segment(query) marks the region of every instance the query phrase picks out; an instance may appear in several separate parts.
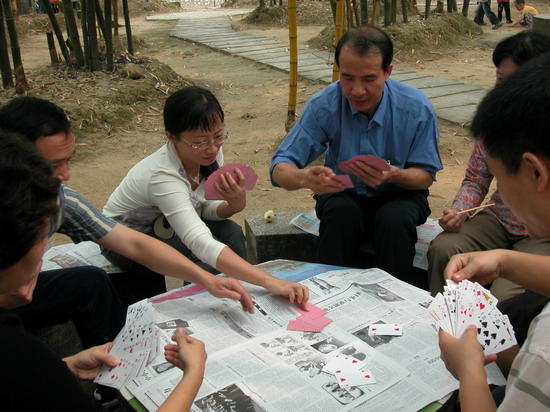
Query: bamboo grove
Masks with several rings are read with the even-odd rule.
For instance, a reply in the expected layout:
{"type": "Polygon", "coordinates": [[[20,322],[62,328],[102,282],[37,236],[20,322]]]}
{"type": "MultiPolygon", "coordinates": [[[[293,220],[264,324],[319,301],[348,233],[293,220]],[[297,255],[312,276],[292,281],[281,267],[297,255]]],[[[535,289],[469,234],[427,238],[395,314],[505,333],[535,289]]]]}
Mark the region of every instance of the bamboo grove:
{"type": "MultiPolygon", "coordinates": [[[[103,61],[105,70],[112,71],[114,64],[113,58],[114,54],[113,40],[118,37],[118,0],[103,0],[103,7],[100,0],[78,0],[79,9],[73,8],[73,0],[59,0],[60,9],[61,13],[56,14],[49,0],[39,0],[41,8],[47,13],[51,29],[46,35],[52,64],[60,64],[60,58],[57,50],[57,46],[65,63],[75,65],[78,69],[93,71],[99,70],[103,61]],[[58,15],[65,21],[66,33],[64,33],[58,20],[58,15]]],[[[23,66],[14,14],[10,0],[0,0],[0,70],[4,89],[15,87],[17,93],[22,94],[29,89],[23,66]],[[8,43],[11,49],[11,57],[13,61],[13,71],[11,67],[8,43]]],[[[127,39],[126,45],[128,54],[134,55],[134,48],[129,13],[128,0],[121,0],[127,39]]]]}

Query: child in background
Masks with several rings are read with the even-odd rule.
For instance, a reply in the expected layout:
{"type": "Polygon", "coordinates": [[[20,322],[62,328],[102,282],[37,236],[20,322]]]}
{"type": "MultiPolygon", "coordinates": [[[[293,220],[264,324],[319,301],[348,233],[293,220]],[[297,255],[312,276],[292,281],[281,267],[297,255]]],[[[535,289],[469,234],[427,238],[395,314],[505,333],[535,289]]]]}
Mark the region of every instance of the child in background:
{"type": "Polygon", "coordinates": [[[533,17],[539,14],[538,10],[531,6],[525,5],[525,0],[515,0],[514,5],[517,10],[520,11],[520,15],[518,19],[511,25],[516,27],[519,23],[522,26],[530,29],[533,28],[533,17]]]}
{"type": "Polygon", "coordinates": [[[502,19],[503,9],[506,15],[506,23],[509,24],[513,23],[511,16],[511,13],[510,4],[509,0],[497,0],[498,6],[498,14],[497,16],[500,22],[502,22],[502,19]]]}

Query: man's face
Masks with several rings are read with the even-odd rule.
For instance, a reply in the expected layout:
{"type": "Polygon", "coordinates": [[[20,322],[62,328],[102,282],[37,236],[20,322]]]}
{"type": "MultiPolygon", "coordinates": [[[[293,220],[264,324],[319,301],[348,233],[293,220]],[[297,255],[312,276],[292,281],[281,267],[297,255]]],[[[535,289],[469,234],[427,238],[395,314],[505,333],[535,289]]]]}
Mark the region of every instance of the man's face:
{"type": "Polygon", "coordinates": [[[384,84],[391,74],[392,68],[391,64],[386,72],[382,68],[382,54],[378,52],[369,53],[361,57],[356,54],[354,50],[344,46],[339,57],[340,84],[343,93],[353,108],[367,115],[370,120],[372,118],[382,98],[384,89],[384,84]]]}
{"type": "Polygon", "coordinates": [[[537,202],[533,179],[531,175],[532,169],[528,168],[526,162],[523,160],[519,171],[515,174],[510,174],[505,168],[504,164],[499,160],[485,153],[485,157],[489,169],[497,181],[497,187],[503,201],[524,224],[530,236],[535,239],[548,237],[547,229],[542,224],[543,222],[538,215],[535,206],[537,202]]]}
{"type": "Polygon", "coordinates": [[[503,79],[511,74],[519,67],[512,59],[508,57],[502,60],[499,65],[496,69],[496,84],[499,84],[503,79]]]}
{"type": "Polygon", "coordinates": [[[74,152],[74,135],[69,131],[47,136],[40,137],[36,140],[35,145],[43,157],[50,162],[53,170],[53,176],[63,182],[70,180],[70,159],[74,152]]]}
{"type": "Polygon", "coordinates": [[[22,259],[15,264],[8,268],[0,271],[0,307],[13,308],[27,304],[32,301],[32,296],[36,283],[38,275],[42,266],[42,260],[47,242],[47,237],[49,224],[45,224],[37,242],[22,259]]]}

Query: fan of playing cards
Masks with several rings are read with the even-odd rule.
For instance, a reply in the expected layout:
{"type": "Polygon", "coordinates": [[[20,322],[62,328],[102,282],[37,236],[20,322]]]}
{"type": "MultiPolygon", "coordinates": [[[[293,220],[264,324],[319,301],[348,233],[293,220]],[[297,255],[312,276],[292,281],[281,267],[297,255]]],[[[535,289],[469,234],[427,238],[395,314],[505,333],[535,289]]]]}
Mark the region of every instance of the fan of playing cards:
{"type": "Polygon", "coordinates": [[[210,200],[224,200],[224,197],[215,189],[215,183],[221,184],[220,178],[222,174],[230,173],[235,181],[239,183],[239,179],[236,173],[235,169],[239,169],[243,174],[245,178],[245,190],[252,190],[257,182],[258,177],[252,168],[244,164],[229,164],[221,167],[211,174],[204,183],[204,187],[205,199],[210,200]]]}
{"type": "Polygon", "coordinates": [[[467,327],[472,324],[476,326],[478,330],[477,339],[483,348],[485,355],[498,353],[516,344],[514,332],[507,316],[502,314],[496,306],[498,301],[489,291],[478,284],[465,280],[459,283],[448,280],[443,293],[436,296],[428,309],[430,315],[440,328],[458,338],[462,336],[467,327]]]}

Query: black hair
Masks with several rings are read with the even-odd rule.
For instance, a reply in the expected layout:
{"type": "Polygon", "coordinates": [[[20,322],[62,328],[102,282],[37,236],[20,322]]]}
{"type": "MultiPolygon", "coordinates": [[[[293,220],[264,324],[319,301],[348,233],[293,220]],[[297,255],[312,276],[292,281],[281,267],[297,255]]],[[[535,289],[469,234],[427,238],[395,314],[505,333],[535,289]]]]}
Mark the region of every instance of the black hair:
{"type": "MultiPolygon", "coordinates": [[[[187,86],[175,92],[169,96],[165,103],[163,114],[165,130],[169,132],[176,140],[179,139],[179,134],[183,132],[199,129],[209,131],[218,123],[224,123],[224,112],[217,98],[209,91],[203,88],[196,86],[187,86]]],[[[215,161],[212,165],[204,166],[200,166],[200,170],[203,176],[207,177],[214,171],[218,169],[219,165],[215,161]]]]}
{"type": "Polygon", "coordinates": [[[526,30],[504,39],[498,43],[493,52],[492,59],[495,67],[498,67],[504,59],[510,58],[516,65],[520,66],[535,57],[543,53],[550,51],[550,36],[531,30],[526,30]]]}
{"type": "Polygon", "coordinates": [[[70,129],[70,123],[67,116],[63,110],[53,103],[46,100],[34,97],[27,96],[23,97],[17,97],[0,107],[0,128],[21,134],[34,143],[40,137],[45,136],[49,136],[60,133],[67,133],[70,129]]]}
{"type": "Polygon", "coordinates": [[[489,92],[479,105],[471,126],[471,130],[474,136],[481,140],[488,155],[501,161],[509,174],[517,174],[521,165],[522,155],[527,151],[550,159],[550,92],[550,52],[535,58],[524,64],[489,92]]]}
{"type": "Polygon", "coordinates": [[[369,24],[367,25],[354,27],[347,31],[340,39],[336,47],[335,56],[336,63],[339,67],[339,59],[343,46],[349,46],[360,58],[370,53],[380,53],[382,56],[382,68],[384,72],[388,69],[393,59],[393,44],[391,39],[386,32],[375,26],[369,24]]]}
{"type": "Polygon", "coordinates": [[[525,0],[515,0],[514,3],[523,4],[525,4],[525,0]]]}
{"type": "Polygon", "coordinates": [[[224,123],[224,112],[215,96],[209,91],[203,88],[196,86],[190,86],[180,89],[169,96],[165,103],[163,113],[165,129],[178,139],[180,133],[198,129],[209,131],[218,122],[224,123]]]}
{"type": "Polygon", "coordinates": [[[39,153],[33,144],[22,136],[0,129],[0,228],[0,269],[9,268],[21,260],[40,239],[49,218],[53,218],[58,212],[58,197],[60,181],[54,178],[50,165],[39,153]]]}

